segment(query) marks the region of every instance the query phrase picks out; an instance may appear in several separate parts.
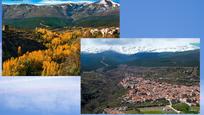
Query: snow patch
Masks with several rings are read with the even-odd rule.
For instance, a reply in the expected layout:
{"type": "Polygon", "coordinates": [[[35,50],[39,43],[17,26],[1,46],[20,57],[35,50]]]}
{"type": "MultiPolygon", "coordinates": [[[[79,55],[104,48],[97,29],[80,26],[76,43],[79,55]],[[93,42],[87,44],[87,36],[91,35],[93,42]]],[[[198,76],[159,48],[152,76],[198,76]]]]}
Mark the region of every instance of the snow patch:
{"type": "Polygon", "coordinates": [[[192,45],[192,43],[198,43],[201,41],[198,39],[184,39],[180,38],[176,39],[167,39],[163,38],[161,39],[109,39],[105,40],[95,39],[82,39],[81,44],[81,51],[85,53],[100,53],[106,51],[113,51],[124,54],[135,54],[141,52],[178,52],[187,51],[199,49],[201,48],[198,46],[192,45]]]}

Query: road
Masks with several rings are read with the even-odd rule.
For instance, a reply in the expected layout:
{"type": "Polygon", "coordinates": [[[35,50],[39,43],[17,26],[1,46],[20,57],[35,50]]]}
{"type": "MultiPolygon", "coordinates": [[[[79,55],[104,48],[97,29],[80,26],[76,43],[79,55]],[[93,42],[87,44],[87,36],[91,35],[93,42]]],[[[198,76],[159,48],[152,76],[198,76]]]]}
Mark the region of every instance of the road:
{"type": "Polygon", "coordinates": [[[110,65],[104,62],[105,59],[104,56],[100,62],[101,63],[107,67],[110,65]]]}
{"type": "Polygon", "coordinates": [[[172,103],[170,99],[166,99],[168,100],[170,105],[166,105],[178,114],[182,112],[175,109],[172,107],[172,103]]]}

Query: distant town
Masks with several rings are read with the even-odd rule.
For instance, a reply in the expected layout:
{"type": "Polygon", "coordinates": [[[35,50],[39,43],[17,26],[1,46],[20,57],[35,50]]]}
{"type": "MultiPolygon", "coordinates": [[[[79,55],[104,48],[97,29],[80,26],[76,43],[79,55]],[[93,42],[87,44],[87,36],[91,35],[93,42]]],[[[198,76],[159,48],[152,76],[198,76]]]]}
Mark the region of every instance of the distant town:
{"type": "Polygon", "coordinates": [[[131,103],[141,102],[148,101],[153,101],[164,98],[168,100],[173,100],[180,101],[184,102],[189,105],[195,105],[199,104],[200,96],[199,97],[200,90],[199,86],[193,86],[175,85],[169,84],[167,83],[157,82],[149,80],[145,80],[144,78],[134,77],[125,77],[120,83],[124,88],[128,89],[128,93],[123,97],[124,101],[127,101],[131,103]]]}
{"type": "MultiPolygon", "coordinates": [[[[102,79],[108,79],[107,81],[115,80],[117,84],[115,84],[118,88],[122,87],[126,92],[115,100],[120,100],[118,106],[112,106],[114,107],[108,106],[103,109],[103,113],[110,114],[123,114],[127,113],[133,109],[133,113],[141,113],[140,109],[146,111],[150,108],[150,110],[153,109],[152,111],[159,111],[165,113],[175,113],[179,114],[184,112],[181,110],[176,108],[175,105],[180,104],[184,104],[190,107],[194,108],[199,106],[200,100],[200,96],[199,77],[197,74],[199,68],[193,67],[137,67],[131,66],[121,65],[116,68],[105,72],[103,68],[97,69],[96,72],[92,71],[93,72],[84,72],[84,76],[99,76],[104,78],[102,79]],[[132,108],[136,108],[139,110],[137,112],[132,108]],[[116,77],[113,76],[118,76],[116,77]]],[[[111,82],[108,82],[107,85],[111,85],[111,82]]]]}

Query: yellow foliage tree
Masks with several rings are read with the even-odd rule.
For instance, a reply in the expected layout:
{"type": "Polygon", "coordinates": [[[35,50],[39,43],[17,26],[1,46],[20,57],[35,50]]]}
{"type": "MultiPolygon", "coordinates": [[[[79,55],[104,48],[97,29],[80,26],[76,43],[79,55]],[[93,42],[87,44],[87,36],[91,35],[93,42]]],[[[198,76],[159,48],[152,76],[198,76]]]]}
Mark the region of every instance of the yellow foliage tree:
{"type": "MultiPolygon", "coordinates": [[[[99,30],[94,34],[90,31],[94,28],[73,28],[67,31],[61,32],[54,32],[50,30],[42,28],[36,28],[35,32],[36,36],[36,40],[48,48],[46,50],[42,50],[29,52],[22,54],[22,49],[20,45],[17,49],[17,50],[19,57],[13,58],[10,59],[3,62],[3,70],[2,74],[5,76],[31,75],[42,75],[46,76],[59,75],[78,75],[80,71],[79,69],[80,67],[80,39],[83,38],[89,38],[98,37],[98,38],[102,37],[102,35],[99,30]]],[[[105,35],[105,36],[109,36],[109,35],[105,35]]],[[[110,35],[111,38],[112,36],[110,35]]]]}
{"type": "Polygon", "coordinates": [[[22,54],[22,50],[21,46],[18,46],[18,50],[17,48],[18,52],[18,55],[21,55],[22,54]]]}
{"type": "Polygon", "coordinates": [[[43,61],[43,68],[42,75],[45,76],[53,76],[58,75],[59,65],[56,63],[52,61],[43,61]]]}

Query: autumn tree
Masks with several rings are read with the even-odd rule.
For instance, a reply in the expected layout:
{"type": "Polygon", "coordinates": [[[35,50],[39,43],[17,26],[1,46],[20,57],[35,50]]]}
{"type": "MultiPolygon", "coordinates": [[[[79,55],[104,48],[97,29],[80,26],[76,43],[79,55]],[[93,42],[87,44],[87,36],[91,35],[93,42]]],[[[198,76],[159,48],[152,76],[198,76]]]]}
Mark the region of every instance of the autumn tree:
{"type": "Polygon", "coordinates": [[[19,57],[22,53],[22,49],[21,46],[18,46],[18,49],[17,49],[19,57]]]}

